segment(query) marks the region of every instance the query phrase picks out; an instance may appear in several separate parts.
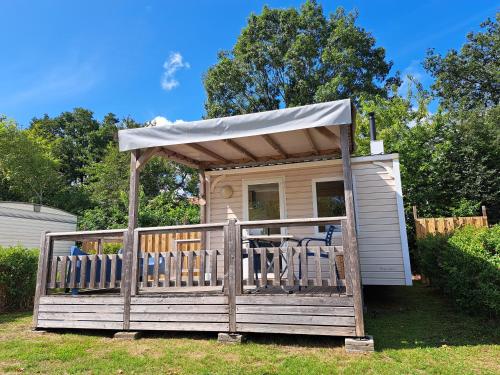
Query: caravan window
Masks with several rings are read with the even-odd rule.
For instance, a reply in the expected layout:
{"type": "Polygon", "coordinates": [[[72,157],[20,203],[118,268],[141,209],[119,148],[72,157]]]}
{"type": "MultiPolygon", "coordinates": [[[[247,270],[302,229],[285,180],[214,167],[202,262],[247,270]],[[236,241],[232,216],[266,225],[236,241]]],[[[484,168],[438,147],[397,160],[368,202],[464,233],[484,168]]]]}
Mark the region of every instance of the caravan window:
{"type": "MultiPolygon", "coordinates": [[[[314,208],[316,217],[346,216],[344,189],[344,185],[342,180],[331,180],[329,181],[317,181],[313,182],[314,198],[314,208]]],[[[321,233],[326,232],[326,226],[319,226],[317,230],[321,233]]],[[[340,231],[340,226],[339,224],[335,231],[340,231]]]]}

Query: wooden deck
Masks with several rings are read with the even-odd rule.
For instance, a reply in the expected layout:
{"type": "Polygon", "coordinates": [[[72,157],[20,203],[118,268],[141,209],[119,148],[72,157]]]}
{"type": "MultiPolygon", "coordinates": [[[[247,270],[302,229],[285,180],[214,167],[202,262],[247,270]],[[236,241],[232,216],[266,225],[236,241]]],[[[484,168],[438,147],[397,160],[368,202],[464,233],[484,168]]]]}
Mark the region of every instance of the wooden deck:
{"type": "Polygon", "coordinates": [[[343,238],[347,238],[345,218],[279,220],[262,222],[236,222],[155,228],[140,228],[135,230],[132,263],[128,271],[122,254],[105,254],[70,256],[52,256],[51,250],[55,241],[63,240],[84,241],[102,239],[117,235],[117,231],[61,233],[46,233],[42,239],[34,317],[34,328],[62,328],[114,330],[203,331],[240,333],[251,332],[344,336],[364,336],[362,309],[355,296],[361,286],[353,284],[352,267],[356,266],[356,255],[349,251],[349,242],[344,241],[342,246],[250,248],[241,247],[241,230],[257,226],[279,227],[315,225],[342,221],[343,238]],[[140,239],[144,234],[218,230],[224,232],[225,244],[223,249],[187,250],[148,253],[142,250],[140,239]],[[131,286],[129,295],[123,290],[128,280],[131,286]]]}

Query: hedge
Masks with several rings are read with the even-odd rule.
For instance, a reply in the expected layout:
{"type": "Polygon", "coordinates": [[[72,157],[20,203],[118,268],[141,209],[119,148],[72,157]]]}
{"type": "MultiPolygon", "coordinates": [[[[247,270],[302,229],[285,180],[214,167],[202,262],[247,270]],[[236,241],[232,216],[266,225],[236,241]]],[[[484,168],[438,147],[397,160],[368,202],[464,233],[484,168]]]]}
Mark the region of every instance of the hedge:
{"type": "Polygon", "coordinates": [[[25,248],[20,246],[8,247],[0,247],[0,311],[27,310],[33,306],[33,300],[35,289],[38,258],[38,250],[25,248]]]}
{"type": "Polygon", "coordinates": [[[419,267],[424,275],[430,280],[431,284],[440,288],[462,309],[474,314],[481,313],[494,317],[500,316],[500,225],[496,225],[490,228],[476,228],[468,226],[457,230],[452,234],[447,236],[441,235],[430,236],[417,240],[417,249],[416,256],[419,267]]]}

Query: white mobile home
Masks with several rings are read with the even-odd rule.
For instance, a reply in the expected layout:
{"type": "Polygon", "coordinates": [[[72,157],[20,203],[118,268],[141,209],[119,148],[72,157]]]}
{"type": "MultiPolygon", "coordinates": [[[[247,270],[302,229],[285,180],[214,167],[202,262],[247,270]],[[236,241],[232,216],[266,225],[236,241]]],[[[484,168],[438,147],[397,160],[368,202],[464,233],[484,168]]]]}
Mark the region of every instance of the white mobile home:
{"type": "Polygon", "coordinates": [[[128,229],[48,234],[41,252],[35,311],[35,328],[98,328],[120,330],[170,330],[282,333],[364,337],[362,284],[411,285],[411,275],[404,217],[398,154],[385,155],[375,142],[371,156],[351,157],[354,147],[355,108],[350,99],[230,117],[119,131],[120,150],[131,152],[128,229]],[[198,169],[200,185],[200,224],[145,228],[137,228],[139,179],[141,169],[155,155],[198,169]],[[124,253],[53,257],[52,246],[57,241],[123,237],[124,253]],[[146,250],[142,245],[145,237],[187,232],[201,232],[201,248],[168,251],[156,242],[146,250]],[[66,296],[60,292],[64,287],[82,291],[78,298],[66,296]],[[68,307],[53,314],[56,305],[68,307]],[[84,320],[74,311],[86,312],[84,320]],[[103,311],[110,314],[103,318],[98,314],[103,311]]]}
{"type": "MultiPolygon", "coordinates": [[[[76,216],[65,211],[37,204],[17,202],[0,202],[0,246],[13,246],[20,245],[29,248],[39,248],[41,235],[45,231],[57,232],[64,231],[74,231],[76,228],[77,220],[76,216]]],[[[54,250],[54,255],[69,255],[69,250],[72,242],[63,241],[56,244],[54,250]]]]}
{"type": "MultiPolygon", "coordinates": [[[[259,196],[269,204],[279,208],[274,215],[266,219],[294,219],[308,217],[315,218],[335,215],[328,203],[337,200],[344,201],[342,162],[338,159],[250,168],[221,170],[207,172],[208,185],[207,198],[207,214],[208,222],[220,222],[233,218],[239,220],[256,220],[255,214],[252,217],[252,207],[259,204],[259,196]]],[[[406,233],[399,169],[399,160],[397,154],[351,157],[357,235],[362,279],[363,285],[411,285],[412,279],[406,233]]],[[[300,239],[305,237],[320,238],[325,236],[325,226],[288,228],[287,234],[293,239],[300,239]]],[[[211,232],[208,238],[209,247],[223,247],[223,233],[211,232]]],[[[341,244],[340,232],[334,232],[334,243],[341,244]]],[[[310,245],[321,243],[312,241],[310,245]]],[[[266,214],[273,213],[271,208],[266,214]]]]}

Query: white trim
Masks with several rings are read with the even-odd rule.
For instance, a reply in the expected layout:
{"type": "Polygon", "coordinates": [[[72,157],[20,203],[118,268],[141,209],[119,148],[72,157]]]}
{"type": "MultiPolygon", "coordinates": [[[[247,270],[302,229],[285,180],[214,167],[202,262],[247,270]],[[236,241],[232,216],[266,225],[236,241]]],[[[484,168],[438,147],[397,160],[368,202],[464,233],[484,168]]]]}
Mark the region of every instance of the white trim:
{"type": "MultiPolygon", "coordinates": [[[[249,220],[248,205],[248,185],[257,185],[264,184],[277,183],[279,189],[280,219],[287,219],[286,205],[285,184],[285,180],[283,176],[278,176],[270,178],[250,179],[242,179],[242,193],[243,220],[247,221],[249,220]]],[[[281,228],[282,234],[286,234],[286,228],[281,228]]]]}
{"type": "Polygon", "coordinates": [[[371,164],[384,168],[389,175],[390,177],[394,178],[394,174],[392,168],[385,164],[381,162],[375,161],[371,164]]]}
{"type": "MultiPolygon", "coordinates": [[[[206,223],[210,223],[212,222],[211,217],[211,196],[212,192],[211,185],[212,181],[211,180],[211,176],[205,175],[206,179],[206,223]]],[[[211,249],[211,231],[207,231],[209,232],[206,232],[206,245],[207,249],[211,249]]]]}
{"type": "Polygon", "coordinates": [[[400,232],[402,251],[404,271],[405,273],[405,279],[406,285],[412,285],[412,277],[410,261],[408,244],[406,228],[405,219],[404,207],[402,193],[402,187],[400,174],[400,170],[399,159],[393,159],[393,175],[395,180],[396,188],[396,197],[398,213],[400,232]]]}
{"type": "MultiPolygon", "coordinates": [[[[343,176],[329,176],[331,177],[327,177],[315,178],[311,179],[312,189],[313,216],[314,218],[318,218],[317,196],[316,183],[318,182],[339,181],[344,181],[344,180],[343,176]]],[[[315,226],[313,231],[317,234],[326,234],[323,232],[319,232],[319,227],[315,226]]],[[[334,233],[334,237],[338,235],[334,233]]]]}
{"type": "MultiPolygon", "coordinates": [[[[305,162],[294,163],[265,166],[251,167],[220,170],[205,171],[206,175],[223,175],[244,174],[261,172],[278,171],[293,169],[310,168],[340,165],[342,165],[342,159],[334,159],[332,160],[325,160],[305,162]]],[[[377,155],[358,157],[351,157],[351,163],[359,163],[379,161],[391,161],[399,158],[399,154],[395,153],[391,154],[377,155]]]]}

